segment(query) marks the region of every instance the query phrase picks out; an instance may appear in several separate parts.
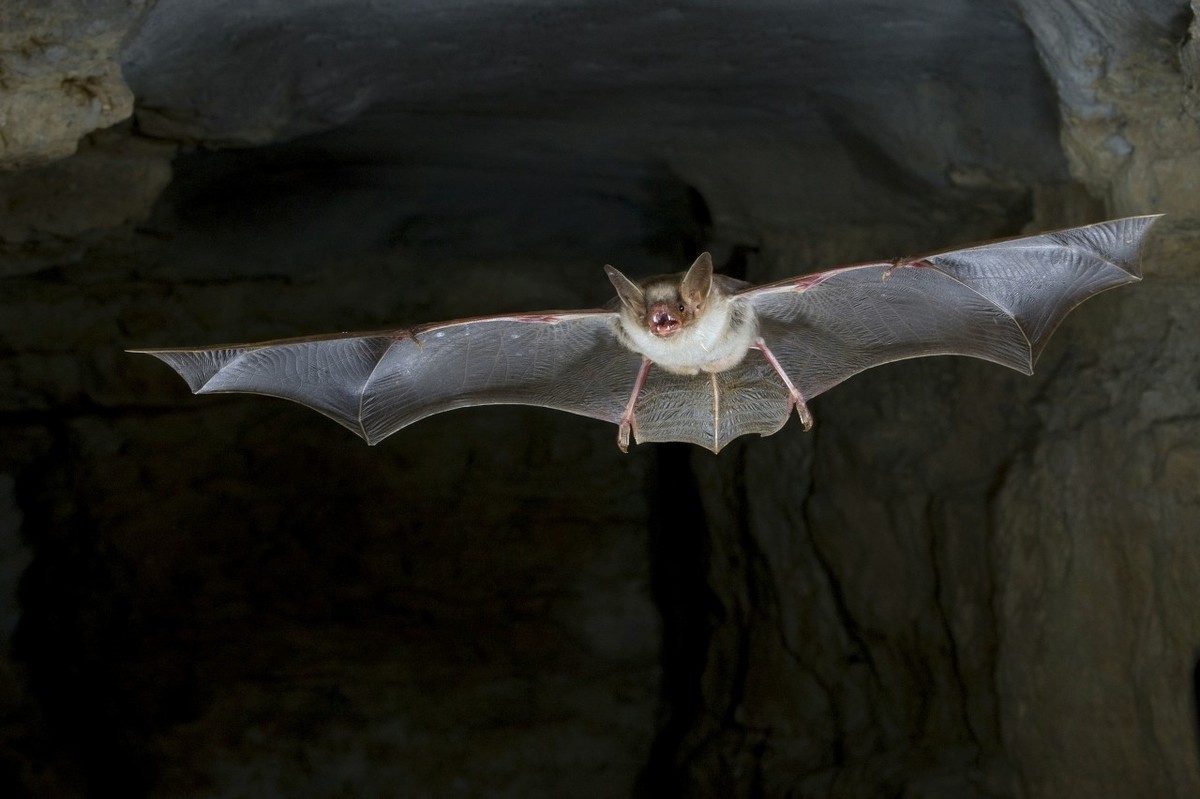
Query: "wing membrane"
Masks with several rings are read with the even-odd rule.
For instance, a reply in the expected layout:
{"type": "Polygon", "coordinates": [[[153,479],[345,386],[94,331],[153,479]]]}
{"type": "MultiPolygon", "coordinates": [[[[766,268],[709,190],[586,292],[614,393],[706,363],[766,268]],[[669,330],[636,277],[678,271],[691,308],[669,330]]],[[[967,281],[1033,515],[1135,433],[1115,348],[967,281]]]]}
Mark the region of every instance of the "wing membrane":
{"type": "Polygon", "coordinates": [[[652,368],[635,409],[634,433],[638,443],[676,441],[685,441],[718,453],[730,440],[753,432],[763,436],[774,434],[786,423],[790,409],[789,392],[759,353],[753,351],[736,367],[714,375],[704,374],[683,377],[652,368]]]}
{"type": "Polygon", "coordinates": [[[810,399],[862,370],[892,361],[928,355],[956,354],[986,359],[1028,374],[1055,328],[1073,307],[1103,290],[1140,280],[1137,257],[1142,237],[1157,216],[1127,218],[1085,227],[954,250],[902,263],[879,263],[837,269],[745,291],[759,314],[761,334],[804,396],[810,399]]]}
{"type": "Polygon", "coordinates": [[[614,314],[602,311],[478,318],[403,330],[292,339],[263,343],[199,349],[141,350],[162,360],[179,372],[195,393],[242,392],[282,397],[318,410],[374,444],[390,434],[429,415],[462,407],[489,404],[527,404],[547,407],[617,423],[628,400],[641,358],[619,345],[612,331],[614,314]]]}

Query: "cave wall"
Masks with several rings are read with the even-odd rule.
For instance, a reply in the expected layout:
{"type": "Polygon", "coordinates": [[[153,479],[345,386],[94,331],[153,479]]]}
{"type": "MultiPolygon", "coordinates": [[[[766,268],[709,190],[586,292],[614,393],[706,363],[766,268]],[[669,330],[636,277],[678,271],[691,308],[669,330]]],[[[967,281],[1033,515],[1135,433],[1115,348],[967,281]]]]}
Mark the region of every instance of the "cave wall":
{"type": "Polygon", "coordinates": [[[1192,8],[1179,1],[952,2],[642,6],[631,2],[388,4],[342,1],[15,3],[0,10],[0,512],[4,655],[0,662],[0,782],[25,795],[234,796],[1192,796],[1200,793],[1197,709],[1200,464],[1196,240],[1200,167],[1192,8]],[[173,374],[124,348],[254,340],[515,310],[593,306],[608,300],[603,262],[640,274],[675,270],[704,248],[728,271],[757,282],[839,263],[920,252],[983,238],[1162,211],[1144,259],[1145,282],[1089,301],[1059,329],[1031,379],[976,361],[925,359],[871,370],[814,401],[817,428],[735,443],[717,456],[682,445],[641,446],[621,457],[608,426],[532,408],[486,408],[435,416],[371,449],[310,411],[261,397],[192,398],[173,374]]]}

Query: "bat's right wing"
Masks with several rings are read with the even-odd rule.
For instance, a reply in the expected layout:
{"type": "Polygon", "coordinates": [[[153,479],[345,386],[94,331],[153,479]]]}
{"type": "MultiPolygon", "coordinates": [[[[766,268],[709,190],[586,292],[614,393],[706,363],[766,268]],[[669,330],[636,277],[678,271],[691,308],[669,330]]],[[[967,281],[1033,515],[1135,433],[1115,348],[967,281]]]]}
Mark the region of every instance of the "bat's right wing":
{"type": "Polygon", "coordinates": [[[157,357],[177,371],[195,393],[242,392],[287,398],[327,415],[372,444],[424,417],[456,408],[490,404],[523,404],[552,408],[616,423],[620,420],[638,374],[641,358],[623,347],[614,336],[615,313],[596,310],[483,317],[398,330],[313,337],[209,348],[136,350],[157,357]]]}
{"type": "Polygon", "coordinates": [[[1143,236],[1158,216],[1141,216],[1038,235],[990,243],[894,263],[865,264],[822,272],[743,291],[758,313],[762,337],[802,395],[808,400],[867,368],[902,359],[929,355],[952,354],[982,358],[1029,374],[1052,332],[1072,308],[1100,291],[1140,280],[1137,262],[1143,236]]]}

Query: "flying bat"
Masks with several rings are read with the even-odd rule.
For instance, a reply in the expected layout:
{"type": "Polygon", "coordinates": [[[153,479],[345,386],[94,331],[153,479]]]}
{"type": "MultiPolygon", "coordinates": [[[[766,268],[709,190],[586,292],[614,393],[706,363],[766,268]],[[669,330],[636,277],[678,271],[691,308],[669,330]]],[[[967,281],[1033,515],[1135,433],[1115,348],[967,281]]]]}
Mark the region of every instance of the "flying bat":
{"type": "Polygon", "coordinates": [[[1052,332],[1071,309],[1101,291],[1141,279],[1137,262],[1144,235],[1158,216],[1140,216],[927,255],[837,268],[756,286],[714,272],[710,254],[702,253],[686,272],[633,281],[611,266],[604,267],[618,295],[608,308],[488,316],[374,332],[338,334],[204,348],[134,350],[157,357],[179,372],[194,393],[246,392],[287,398],[329,416],[372,444],[429,415],[476,405],[517,404],[548,407],[617,424],[617,445],[626,452],[631,436],[639,443],[683,440],[718,452],[731,440],[747,433],[774,434],[795,411],[806,430],[814,423],[807,402],[866,368],[913,357],[951,354],[977,357],[1029,374],[1052,332]]]}

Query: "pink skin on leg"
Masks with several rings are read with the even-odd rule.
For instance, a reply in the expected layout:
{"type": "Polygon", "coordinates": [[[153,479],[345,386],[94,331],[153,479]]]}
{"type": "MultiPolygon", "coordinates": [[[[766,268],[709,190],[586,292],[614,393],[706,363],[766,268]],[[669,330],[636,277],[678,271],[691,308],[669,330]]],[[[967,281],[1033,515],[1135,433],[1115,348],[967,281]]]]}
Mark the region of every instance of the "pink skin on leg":
{"type": "Polygon", "coordinates": [[[651,363],[649,359],[644,357],[627,404],[619,423],[618,440],[618,445],[622,452],[627,452],[632,428],[635,419],[634,414],[634,409],[649,370],[651,363]]]}
{"type": "Polygon", "coordinates": [[[755,340],[755,347],[762,352],[765,358],[780,377],[791,395],[791,401],[802,423],[804,430],[809,430],[813,425],[813,416],[807,407],[805,399],[801,393],[795,386],[763,339],[760,337],[755,340]]]}

